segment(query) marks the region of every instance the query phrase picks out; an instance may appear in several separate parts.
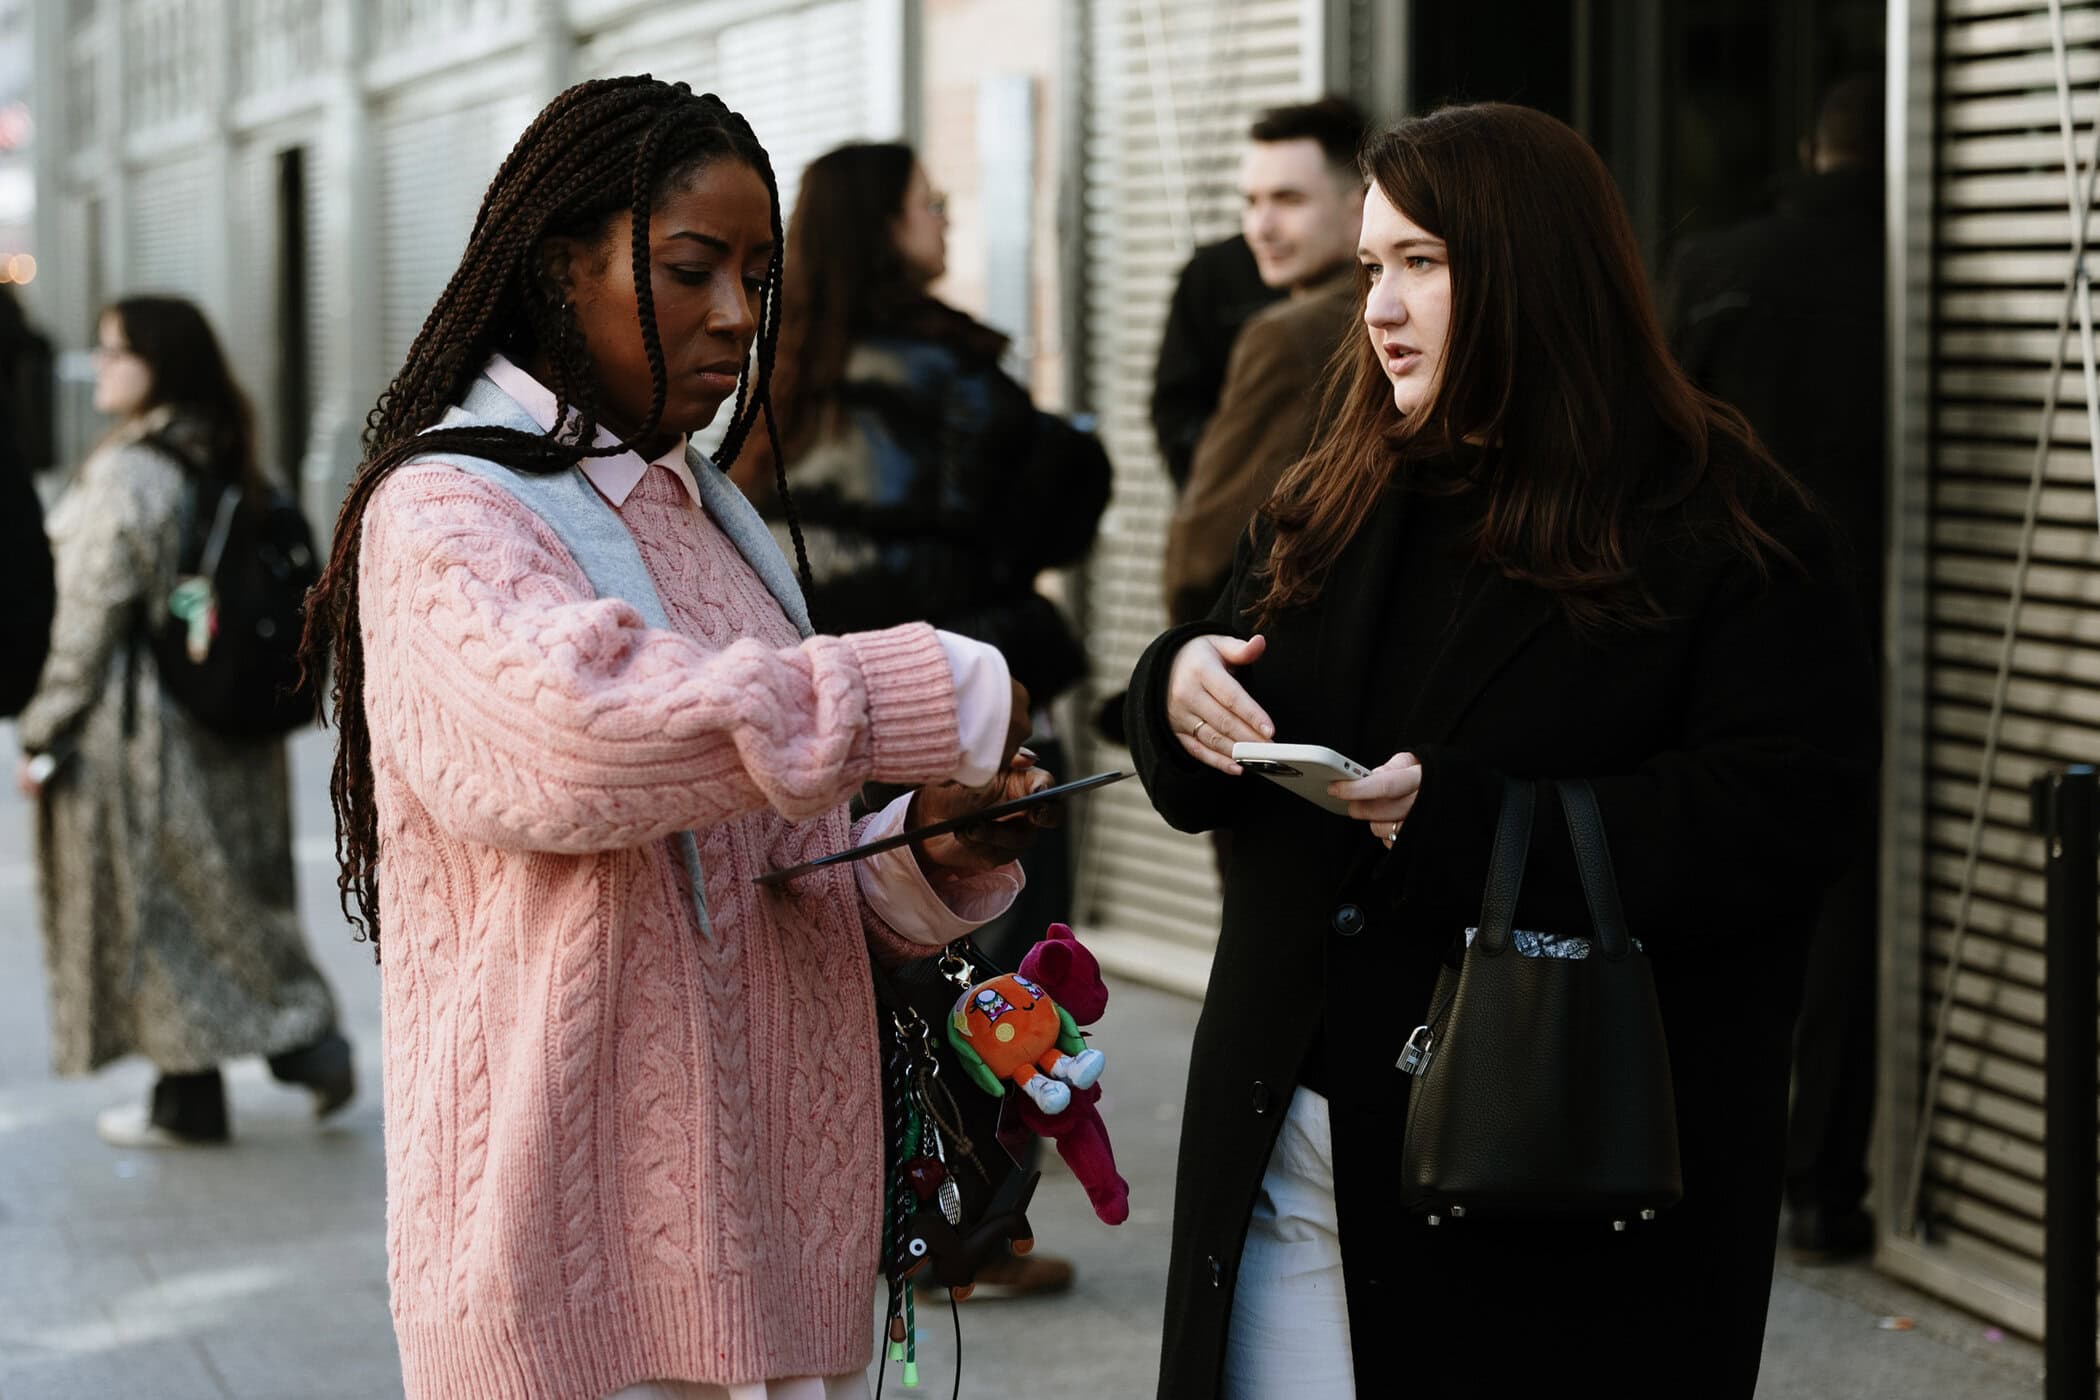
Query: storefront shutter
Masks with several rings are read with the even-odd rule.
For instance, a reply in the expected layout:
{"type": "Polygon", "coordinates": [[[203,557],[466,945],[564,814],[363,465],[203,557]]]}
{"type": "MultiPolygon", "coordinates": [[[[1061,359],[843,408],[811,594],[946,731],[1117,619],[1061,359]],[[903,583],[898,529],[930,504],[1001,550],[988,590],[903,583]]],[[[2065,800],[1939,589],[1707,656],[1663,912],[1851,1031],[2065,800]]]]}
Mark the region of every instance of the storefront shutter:
{"type": "MultiPolygon", "coordinates": [[[[1090,393],[1115,469],[1114,494],[1086,580],[1086,630],[1095,677],[1085,710],[1123,687],[1140,652],[1164,627],[1160,566],[1172,497],[1149,420],[1149,400],[1158,343],[1174,281],[1193,247],[1237,230],[1236,170],[1248,123],[1261,108],[1317,95],[1307,73],[1322,43],[1311,8],[1294,0],[1100,0],[1090,7],[1084,183],[1090,393]]],[[[1218,895],[1210,843],[1172,831],[1157,817],[1137,783],[1125,783],[1089,799],[1084,817],[1079,916],[1106,961],[1153,979],[1201,991],[1218,927],[1218,895]]],[[[1129,765],[1129,755],[1089,737],[1082,770],[1129,765]]]]}
{"type": "Polygon", "coordinates": [[[511,97],[463,106],[380,113],[375,122],[375,145],[379,154],[381,343],[388,375],[399,366],[459,261],[490,178],[538,107],[527,97],[511,97]]]}
{"type": "Polygon", "coordinates": [[[207,256],[220,219],[207,200],[205,158],[188,154],[143,166],[133,178],[128,221],[129,286],[120,291],[171,293],[200,300],[206,295],[207,256]]]}
{"type": "MultiPolygon", "coordinates": [[[[2043,849],[2029,829],[2028,780],[2062,763],[2100,761],[2100,544],[2076,325],[2053,420],[2033,556],[1989,787],[1973,901],[1957,967],[1952,961],[1963,873],[2030,479],[2070,252],[2057,71],[2047,9],[1999,0],[1946,0],[1941,6],[1932,277],[1925,654],[1904,683],[1924,693],[1924,773],[1910,782],[1923,811],[1894,820],[1922,875],[1922,928],[1900,932],[1923,976],[1918,1036],[1894,1050],[1917,1057],[1896,1082],[1926,1083],[1938,1007],[1951,977],[1954,993],[1941,1069],[1926,1114],[1922,1210],[1929,1234],[1884,1252],[1884,1266],[2033,1335],[2040,1331],[2044,1202],[2043,849]]],[[[2100,6],[2065,6],[2070,75],[2081,160],[2100,106],[2100,6]]]]}

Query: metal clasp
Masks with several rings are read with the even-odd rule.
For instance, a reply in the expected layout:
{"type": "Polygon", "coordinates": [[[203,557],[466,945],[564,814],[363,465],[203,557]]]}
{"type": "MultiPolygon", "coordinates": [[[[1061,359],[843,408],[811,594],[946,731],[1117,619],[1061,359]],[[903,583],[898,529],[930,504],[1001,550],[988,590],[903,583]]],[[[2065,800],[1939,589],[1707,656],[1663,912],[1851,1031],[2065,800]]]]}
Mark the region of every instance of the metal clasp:
{"type": "Polygon", "coordinates": [[[974,984],[976,969],[968,960],[951,949],[942,953],[937,961],[937,967],[942,976],[961,989],[966,991],[974,984]]]}
{"type": "Polygon", "coordinates": [[[1427,1024],[1416,1027],[1395,1065],[1400,1071],[1418,1077],[1426,1073],[1434,1048],[1434,1038],[1427,1024]]]}

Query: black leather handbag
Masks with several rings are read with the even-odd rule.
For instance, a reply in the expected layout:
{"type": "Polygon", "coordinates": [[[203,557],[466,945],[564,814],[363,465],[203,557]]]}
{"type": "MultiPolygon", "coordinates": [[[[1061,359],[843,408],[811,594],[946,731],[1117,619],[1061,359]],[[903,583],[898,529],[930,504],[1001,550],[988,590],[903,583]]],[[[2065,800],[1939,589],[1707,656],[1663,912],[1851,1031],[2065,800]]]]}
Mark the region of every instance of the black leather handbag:
{"type": "Polygon", "coordinates": [[[1595,793],[1582,781],[1559,782],[1559,790],[1593,927],[1591,940],[1516,931],[1514,921],[1536,806],[1536,784],[1511,779],[1505,790],[1479,923],[1456,968],[1444,969],[1427,1020],[1409,1041],[1398,1066],[1415,1077],[1402,1148],[1402,1202],[1437,1223],[1446,1218],[1608,1219],[1620,1230],[1632,1219],[1650,1219],[1683,1196],[1670,1060],[1649,960],[1627,928],[1595,793]]]}

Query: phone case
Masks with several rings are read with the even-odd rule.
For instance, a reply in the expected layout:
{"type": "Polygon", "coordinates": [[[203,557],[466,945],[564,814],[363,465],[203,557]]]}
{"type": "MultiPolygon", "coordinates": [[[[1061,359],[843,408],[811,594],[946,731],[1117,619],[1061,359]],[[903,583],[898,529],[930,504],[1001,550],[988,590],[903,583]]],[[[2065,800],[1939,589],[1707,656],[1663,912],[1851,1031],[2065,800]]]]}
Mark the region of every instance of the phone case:
{"type": "Polygon", "coordinates": [[[1326,747],[1317,745],[1239,742],[1234,745],[1232,756],[1247,771],[1257,773],[1327,811],[1346,816],[1349,803],[1326,793],[1330,782],[1367,777],[1371,770],[1326,747]]]}

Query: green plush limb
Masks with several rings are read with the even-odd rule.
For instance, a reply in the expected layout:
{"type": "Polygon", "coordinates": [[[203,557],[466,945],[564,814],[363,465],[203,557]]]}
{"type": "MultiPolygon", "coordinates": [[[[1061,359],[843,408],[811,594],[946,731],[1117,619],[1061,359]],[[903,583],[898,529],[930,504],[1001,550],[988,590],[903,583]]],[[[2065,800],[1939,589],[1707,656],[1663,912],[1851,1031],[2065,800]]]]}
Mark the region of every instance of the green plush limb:
{"type": "Polygon", "coordinates": [[[1005,1085],[988,1067],[951,1020],[948,1030],[948,1039],[972,1082],[996,1099],[1005,1095],[1005,1085]]]}
{"type": "Polygon", "coordinates": [[[1078,1055],[1086,1049],[1086,1045],[1072,1016],[1061,1006],[1056,1007],[1061,1027],[1061,1034],[1057,1043],[1058,1048],[1068,1055],[1078,1055]]]}

